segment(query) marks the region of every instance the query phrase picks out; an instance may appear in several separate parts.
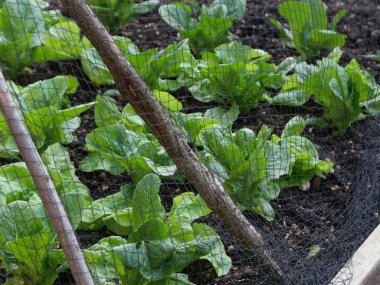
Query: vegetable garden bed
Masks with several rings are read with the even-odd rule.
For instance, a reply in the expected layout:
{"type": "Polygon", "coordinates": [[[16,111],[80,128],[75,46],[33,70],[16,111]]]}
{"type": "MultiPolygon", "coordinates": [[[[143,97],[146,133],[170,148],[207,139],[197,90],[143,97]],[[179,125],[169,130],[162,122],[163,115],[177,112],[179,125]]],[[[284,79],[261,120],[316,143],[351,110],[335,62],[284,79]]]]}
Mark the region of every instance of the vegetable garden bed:
{"type": "MultiPolygon", "coordinates": [[[[374,115],[354,123],[349,127],[341,123],[346,119],[330,115],[331,125],[319,126],[309,124],[296,133],[313,143],[317,152],[315,167],[320,162],[322,166],[302,186],[290,181],[274,200],[268,199],[275,215],[262,209],[252,212],[243,199],[236,198],[247,217],[263,236],[268,250],[279,264],[285,275],[284,283],[279,283],[258,259],[259,251],[248,252],[216,215],[204,213],[197,216],[196,223],[210,226],[221,237],[226,253],[232,260],[231,270],[227,270],[217,261],[212,265],[209,259],[195,259],[181,271],[195,284],[300,284],[327,284],[378,224],[378,216],[380,153],[380,121],[374,115]]],[[[18,84],[24,86],[63,75],[75,77],[80,85],[73,92],[67,91],[69,102],[63,102],[58,113],[74,106],[85,106],[76,110],[81,120],[79,127],[69,129],[74,131],[71,137],[63,131],[63,139],[51,134],[46,135],[47,144],[41,141],[47,157],[57,149],[46,150],[47,145],[60,142],[65,145],[74,167],[70,183],[87,186],[92,200],[97,200],[119,192],[125,184],[136,185],[144,177],[136,171],[121,171],[107,159],[106,172],[99,164],[91,169],[82,162],[92,152],[102,153],[97,144],[101,139],[94,131],[98,128],[108,128],[106,123],[100,123],[99,118],[114,120],[113,115],[121,117],[118,113],[124,106],[119,97],[110,93],[111,100],[102,101],[99,96],[112,87],[93,83],[89,75],[91,68],[84,68],[83,59],[70,59],[30,65],[13,79],[18,84]],[[97,102],[94,108],[88,103],[97,102]]],[[[349,9],[348,13],[337,26],[337,31],[348,36],[339,65],[346,68],[353,58],[379,82],[379,64],[363,56],[379,48],[380,7],[371,0],[348,1],[326,1],[329,19],[343,8],[349,9]]],[[[272,16],[283,22],[278,13],[278,7],[282,1],[254,1],[248,1],[244,18],[233,23],[232,31],[235,39],[256,49],[264,50],[272,56],[272,63],[278,65],[287,58],[297,56],[297,52],[283,45],[277,31],[269,21],[272,16]]],[[[260,135],[263,124],[272,129],[270,143],[286,140],[283,130],[290,120],[296,116],[306,118],[323,116],[325,109],[311,99],[301,106],[283,106],[261,101],[255,108],[250,107],[235,118],[236,112],[225,119],[234,133],[242,129],[249,129],[260,135]]],[[[130,38],[141,51],[154,48],[163,49],[180,40],[175,30],[167,25],[156,9],[148,14],[134,19],[114,34],[130,38]]],[[[113,221],[109,220],[98,226],[94,220],[76,230],[81,247],[86,250],[101,240],[121,231],[120,236],[138,238],[135,231],[112,227],[113,221]]],[[[169,221],[176,204],[173,199],[181,194],[197,191],[183,178],[172,175],[162,175],[159,195],[166,213],[161,214],[169,221]]],[[[219,102],[198,102],[186,86],[170,92],[182,105],[181,112],[189,114],[200,112],[206,117],[205,112],[211,108],[223,107],[230,108],[229,101],[219,102]]],[[[213,148],[214,141],[206,136],[206,129],[201,137],[196,133],[191,143],[194,149],[200,151],[209,148],[208,154],[218,160],[220,155],[213,148]]],[[[54,284],[74,284],[68,269],[58,273],[54,284]]],[[[143,125],[130,109],[125,111],[132,119],[132,129],[136,130],[143,125]]],[[[170,171],[172,164],[161,152],[156,159],[170,171]]],[[[10,155],[1,159],[2,167],[18,161],[18,157],[10,155]]],[[[274,98],[280,88],[268,86],[268,94],[274,98]]],[[[13,275],[3,270],[0,281],[4,282],[13,275]]],[[[329,56],[331,49],[323,51],[317,59],[329,56]]],[[[174,284],[165,279],[167,283],[143,283],[137,280],[135,284],[174,284]]],[[[144,138],[155,147],[153,139],[144,133],[144,138]]],[[[119,138],[115,137],[107,140],[103,147],[119,138]]],[[[306,60],[308,64],[315,64],[315,58],[306,60]]],[[[110,80],[107,75],[101,74],[101,80],[110,80]]],[[[175,1],[161,1],[161,6],[175,1]]],[[[115,281],[107,280],[111,284],[120,284],[115,281]]],[[[146,172],[158,173],[157,169],[146,172]]],[[[181,120],[173,115],[174,121],[181,120]]],[[[119,247],[126,246],[120,242],[119,247]]],[[[54,8],[57,3],[51,3],[54,8]]]]}

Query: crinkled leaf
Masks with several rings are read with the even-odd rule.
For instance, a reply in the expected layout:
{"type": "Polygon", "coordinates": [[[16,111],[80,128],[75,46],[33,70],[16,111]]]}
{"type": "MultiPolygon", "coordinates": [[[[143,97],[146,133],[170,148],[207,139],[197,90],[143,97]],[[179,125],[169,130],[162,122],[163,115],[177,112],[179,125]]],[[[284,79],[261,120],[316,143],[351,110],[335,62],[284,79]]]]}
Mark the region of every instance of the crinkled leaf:
{"type": "Polygon", "coordinates": [[[151,241],[135,243],[114,247],[113,252],[116,258],[124,265],[126,269],[137,269],[143,277],[148,280],[159,280],[164,278],[166,274],[167,261],[173,254],[177,246],[169,240],[159,240],[157,241],[151,241]]]}
{"type": "Polygon", "coordinates": [[[176,99],[175,98],[175,97],[168,93],[163,91],[154,90],[153,93],[154,96],[160,101],[162,105],[173,111],[180,111],[182,108],[182,103],[176,99]]]}
{"type": "Polygon", "coordinates": [[[148,174],[141,179],[137,184],[135,189],[131,203],[134,212],[133,217],[133,226],[137,227],[152,219],[157,218],[165,218],[165,211],[161,203],[161,200],[158,194],[160,188],[161,182],[160,178],[154,174],[148,174]]]}
{"type": "MultiPolygon", "coordinates": [[[[172,176],[177,169],[166,153],[163,148],[153,136],[145,133],[138,134],[127,129],[125,125],[121,124],[115,124],[95,129],[86,137],[87,147],[90,152],[95,152],[107,159],[113,159],[122,167],[127,170],[132,177],[136,182],[149,173],[155,173],[162,176],[172,176]]],[[[87,160],[87,170],[89,165],[87,160]]]]}
{"type": "Polygon", "coordinates": [[[236,19],[241,21],[244,16],[246,8],[246,0],[214,0],[210,5],[210,7],[224,5],[227,9],[226,17],[236,19]]]}
{"type": "Polygon", "coordinates": [[[35,63],[43,63],[49,60],[64,60],[73,59],[79,57],[82,49],[80,30],[78,26],[74,22],[68,21],[61,21],[49,28],[45,37],[44,45],[37,48],[36,49],[33,54],[33,58],[35,63]]]}
{"type": "Polygon", "coordinates": [[[238,117],[240,112],[239,111],[239,107],[236,105],[234,105],[229,109],[221,107],[217,107],[209,109],[204,113],[204,116],[207,117],[218,120],[222,126],[231,128],[234,122],[238,117]]]}
{"type": "Polygon", "coordinates": [[[102,155],[101,153],[95,152],[91,152],[90,154],[81,161],[79,166],[79,170],[86,172],[90,172],[98,170],[104,170],[114,175],[118,175],[126,171],[125,170],[116,160],[115,160],[111,158],[107,158],[102,155]]]}
{"type": "Polygon", "coordinates": [[[39,81],[31,84],[24,88],[20,91],[15,94],[15,96],[20,107],[22,112],[29,112],[38,109],[55,105],[59,105],[63,108],[68,107],[68,102],[66,97],[65,99],[65,95],[74,94],[79,84],[78,80],[74,77],[70,76],[56,76],[55,78],[39,81]]]}
{"type": "Polygon", "coordinates": [[[301,90],[297,89],[293,90],[282,92],[273,97],[271,101],[272,104],[280,105],[293,106],[300,106],[304,104],[309,100],[311,96],[301,90]]]}
{"type": "Polygon", "coordinates": [[[253,204],[252,209],[253,211],[259,214],[268,221],[270,221],[274,220],[275,216],[275,214],[274,210],[270,204],[266,199],[261,198],[257,198],[253,200],[253,204]]]}
{"type": "Polygon", "coordinates": [[[27,200],[35,191],[35,187],[33,181],[27,168],[24,162],[14,163],[10,164],[0,167],[0,190],[1,196],[5,197],[8,203],[17,200],[27,200]]]}
{"type": "Polygon", "coordinates": [[[270,55],[266,52],[262,50],[258,49],[254,49],[237,41],[234,41],[228,44],[223,44],[215,48],[214,52],[217,57],[224,63],[241,62],[247,62],[253,59],[261,58],[265,58],[265,60],[270,60],[270,55]]]}
{"type": "Polygon", "coordinates": [[[301,135],[304,130],[306,126],[306,122],[305,121],[302,117],[298,116],[296,116],[289,120],[285,126],[281,135],[281,139],[283,139],[290,136],[297,136],[301,135]]]}
{"type": "Polygon", "coordinates": [[[116,214],[118,211],[126,209],[131,207],[132,193],[132,187],[125,187],[122,191],[112,194],[100,199],[98,199],[93,202],[89,206],[85,208],[82,214],[82,222],[89,225],[93,224],[103,226],[103,224],[100,220],[110,215],[116,214]]]}
{"type": "Polygon", "coordinates": [[[97,96],[96,99],[97,104],[96,105],[94,109],[94,116],[95,122],[98,127],[103,127],[107,125],[110,125],[118,123],[121,119],[121,113],[117,106],[112,98],[113,97],[101,96],[97,96]]]}
{"type": "Polygon", "coordinates": [[[196,195],[190,192],[186,192],[178,196],[173,199],[173,205],[171,209],[169,214],[169,218],[173,216],[178,217],[182,220],[185,221],[191,222],[201,217],[206,216],[211,213],[211,211],[203,200],[200,195],[196,195]]]}
{"type": "Polygon", "coordinates": [[[272,142],[267,142],[265,146],[265,158],[266,162],[265,167],[265,179],[277,179],[284,175],[289,173],[292,165],[295,159],[288,148],[287,144],[282,145],[278,145],[272,142]]]}
{"type": "Polygon", "coordinates": [[[178,30],[185,30],[189,28],[191,20],[191,11],[190,7],[184,4],[180,3],[173,3],[175,4],[170,4],[164,5],[159,8],[159,12],[163,20],[169,25],[174,28],[178,30]]]}
{"type": "Polygon", "coordinates": [[[119,279],[118,270],[123,271],[123,266],[114,257],[113,259],[112,248],[114,247],[126,245],[127,241],[120,237],[114,236],[102,239],[88,249],[84,250],[84,254],[86,261],[93,276],[94,280],[97,284],[101,284],[108,285],[115,284],[115,280],[119,279]]]}

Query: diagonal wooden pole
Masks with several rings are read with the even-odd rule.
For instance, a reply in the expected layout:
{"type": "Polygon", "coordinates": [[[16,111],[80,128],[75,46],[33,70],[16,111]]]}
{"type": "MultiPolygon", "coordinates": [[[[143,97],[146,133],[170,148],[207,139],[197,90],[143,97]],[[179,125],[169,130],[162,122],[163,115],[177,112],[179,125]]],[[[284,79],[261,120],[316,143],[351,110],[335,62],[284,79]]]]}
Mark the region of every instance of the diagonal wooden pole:
{"type": "Polygon", "coordinates": [[[13,99],[9,91],[3,75],[0,70],[0,107],[12,135],[31,175],[38,191],[40,197],[56,232],[74,278],[77,285],[95,285],[82,253],[71,224],[56,190],[48,171],[41,158],[27,129],[22,121],[20,112],[15,104],[13,99]]]}
{"type": "Polygon", "coordinates": [[[264,241],[260,234],[250,223],[230,198],[219,181],[198,158],[186,141],[183,135],[173,124],[158,101],[154,98],[150,89],[136,72],[120,51],[110,35],[84,0],[59,0],[64,10],[75,20],[83,33],[97,50],[113,76],[117,87],[121,94],[123,100],[130,103],[139,116],[144,120],[158,140],[166,150],[178,168],[195,187],[210,208],[222,219],[229,229],[233,230],[237,238],[249,249],[256,249],[261,252],[261,257],[278,276],[283,276],[279,267],[265,248],[264,241]]]}

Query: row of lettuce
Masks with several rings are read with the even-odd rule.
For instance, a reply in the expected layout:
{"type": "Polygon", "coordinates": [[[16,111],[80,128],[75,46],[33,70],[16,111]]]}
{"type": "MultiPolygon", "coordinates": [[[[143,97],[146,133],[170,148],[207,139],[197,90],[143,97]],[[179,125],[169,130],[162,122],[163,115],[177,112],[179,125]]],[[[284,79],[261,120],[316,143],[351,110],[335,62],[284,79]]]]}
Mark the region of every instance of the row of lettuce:
{"type": "MultiPolygon", "coordinates": [[[[92,230],[98,229],[105,225],[115,234],[101,240],[83,251],[97,284],[172,284],[192,284],[186,275],[179,273],[193,261],[200,259],[209,260],[218,275],[227,274],[231,266],[231,260],[226,254],[220,238],[213,229],[205,224],[193,221],[211,213],[201,198],[193,193],[184,193],[174,198],[171,210],[167,214],[161,203],[159,192],[161,181],[159,176],[152,174],[145,175],[135,186],[125,184],[118,193],[93,201],[86,186],[82,184],[75,174],[75,169],[70,160],[67,150],[58,143],[49,146],[42,155],[75,229],[92,230]],[[121,237],[128,235],[128,239],[121,237]]],[[[20,162],[7,165],[0,169],[1,198],[0,233],[0,256],[2,265],[9,277],[4,284],[53,284],[58,277],[58,273],[68,271],[68,266],[40,199],[37,194],[32,180],[24,163],[20,162]]]]}
{"type": "MultiPolygon", "coordinates": [[[[335,32],[335,26],[347,11],[343,10],[328,24],[325,5],[319,0],[289,1],[280,4],[279,13],[289,22],[290,30],[272,18],[285,44],[296,49],[301,56],[286,59],[278,65],[271,63],[271,55],[265,51],[247,46],[234,39],[230,31],[233,21],[244,16],[246,1],[215,0],[203,7],[190,0],[188,4],[177,3],[160,6],[159,13],[165,21],[179,32],[181,40],[161,50],[156,48],[142,51],[128,38],[117,36],[113,38],[125,56],[152,89],[155,97],[161,102],[171,119],[183,132],[189,143],[196,147],[198,155],[223,184],[240,209],[254,212],[269,221],[275,219],[275,212],[270,203],[284,188],[307,185],[314,176],[324,177],[333,171],[333,163],[319,158],[316,146],[302,134],[308,125],[331,125],[337,133],[345,131],[354,122],[379,112],[380,89],[373,77],[353,60],[344,67],[339,64],[346,36],[335,32]],[[323,118],[306,118],[295,116],[284,126],[281,135],[274,134],[268,126],[263,125],[257,133],[247,128],[233,130],[232,125],[240,114],[246,114],[262,102],[299,107],[311,99],[324,108],[323,118]],[[185,87],[199,102],[215,102],[222,106],[195,113],[183,113],[182,104],[169,93],[185,87]],[[328,56],[312,64],[308,62],[326,48],[333,49],[328,56]]],[[[95,84],[109,87],[108,91],[87,104],[72,106],[69,99],[79,86],[77,79],[70,76],[59,76],[23,87],[9,80],[8,85],[23,115],[24,120],[47,166],[75,229],[82,231],[108,230],[114,234],[83,250],[97,284],[140,284],[149,285],[192,284],[182,270],[195,260],[206,259],[212,264],[218,276],[227,274],[232,266],[218,233],[198,219],[211,213],[200,197],[190,192],[177,195],[169,212],[165,211],[159,195],[161,180],[185,181],[170,158],[142,120],[129,104],[120,109],[115,98],[120,94],[113,88],[113,78],[97,52],[75,24],[41,0],[0,0],[0,63],[10,79],[15,77],[32,63],[38,64],[53,60],[79,59],[86,75],[95,84]],[[81,125],[79,115],[93,107],[96,128],[85,137],[89,154],[79,165],[79,171],[90,172],[102,169],[116,176],[127,171],[134,184],[123,185],[119,192],[96,200],[92,199],[88,189],[77,177],[68,151],[64,146],[76,140],[72,132],[81,125]]],[[[68,267],[25,164],[17,162],[0,167],[0,259],[9,277],[6,284],[53,284],[60,272],[66,271],[68,267]]],[[[118,3],[94,0],[89,2],[101,16],[101,20],[111,28],[121,27],[136,14],[152,11],[159,1],[118,3]],[[120,8],[123,3],[130,14],[120,8]]],[[[4,117],[0,116],[0,157],[20,161],[20,154],[7,126],[4,117]]]]}
{"type": "MultiPolygon", "coordinates": [[[[205,259],[211,262],[218,276],[227,274],[231,266],[231,260],[226,254],[221,239],[211,227],[196,220],[207,215],[211,212],[200,197],[191,192],[183,193],[174,198],[171,210],[166,214],[159,195],[161,179],[184,181],[184,177],[176,171],[175,165],[141,119],[129,104],[120,111],[110,94],[119,95],[115,89],[97,97],[95,102],[71,107],[68,98],[78,87],[77,79],[69,76],[59,76],[48,80],[40,81],[23,88],[11,82],[9,86],[23,113],[23,117],[42,155],[75,229],[82,231],[108,230],[114,234],[84,250],[87,261],[98,284],[162,284],[192,284],[181,271],[192,262],[198,259],[205,259]],[[63,145],[73,141],[73,132],[79,125],[79,114],[94,106],[96,128],[87,135],[86,144],[90,153],[80,164],[79,169],[83,171],[105,170],[116,176],[126,171],[132,176],[133,185],[127,184],[122,186],[119,192],[93,201],[87,187],[78,179],[68,151],[63,145]]],[[[240,207],[257,213],[268,220],[273,220],[275,213],[269,202],[278,196],[282,188],[307,184],[314,176],[323,176],[332,171],[333,163],[319,159],[317,149],[311,141],[301,135],[307,123],[300,117],[295,117],[287,123],[280,137],[273,134],[270,128],[264,125],[256,135],[251,129],[231,130],[232,124],[239,114],[238,107],[234,106],[230,109],[219,107],[210,109],[203,113],[181,113],[181,103],[164,91],[155,91],[155,95],[160,99],[169,114],[186,135],[188,141],[202,148],[197,154],[224,184],[227,190],[240,207]]],[[[67,265],[33,182],[24,162],[15,162],[0,167],[0,237],[2,265],[9,275],[8,284],[52,284],[60,272],[67,270],[67,265]]],[[[19,153],[3,117],[1,121],[2,145],[0,156],[6,158],[19,159],[19,153]]]]}
{"type": "MultiPolygon", "coordinates": [[[[244,14],[245,0],[237,4],[230,1],[215,0],[208,6],[189,5],[178,3],[164,5],[159,8],[160,13],[165,21],[178,30],[182,40],[161,50],[157,48],[141,51],[129,38],[114,36],[115,41],[125,56],[152,89],[171,92],[186,87],[199,102],[213,102],[238,106],[242,113],[247,113],[261,102],[291,106],[300,106],[312,99],[324,108],[324,115],[322,119],[308,121],[311,123],[331,125],[339,132],[343,132],[354,122],[379,112],[379,86],[371,75],[360,67],[354,58],[346,67],[339,64],[342,53],[340,48],[345,42],[345,36],[334,31],[336,25],[347,11],[343,10],[328,24],[326,9],[321,0],[288,1],[281,4],[279,8],[280,14],[289,21],[290,30],[285,29],[276,19],[270,19],[280,30],[280,34],[285,44],[296,48],[301,55],[296,58],[287,58],[278,65],[270,63],[272,56],[265,51],[247,46],[233,39],[229,31],[234,19],[241,19],[244,14]],[[327,48],[333,48],[331,54],[312,65],[303,60],[311,59],[327,48]],[[222,29],[215,23],[216,19],[222,20],[226,30],[222,35],[217,32],[222,29]],[[231,25],[227,25],[226,19],[231,19],[231,25]]],[[[41,63],[51,60],[80,59],[83,70],[93,83],[106,86],[114,84],[112,76],[95,49],[87,39],[82,37],[76,24],[64,17],[56,10],[43,11],[44,5],[35,0],[8,0],[3,2],[0,12],[0,60],[11,77],[32,63],[41,63]]]]}

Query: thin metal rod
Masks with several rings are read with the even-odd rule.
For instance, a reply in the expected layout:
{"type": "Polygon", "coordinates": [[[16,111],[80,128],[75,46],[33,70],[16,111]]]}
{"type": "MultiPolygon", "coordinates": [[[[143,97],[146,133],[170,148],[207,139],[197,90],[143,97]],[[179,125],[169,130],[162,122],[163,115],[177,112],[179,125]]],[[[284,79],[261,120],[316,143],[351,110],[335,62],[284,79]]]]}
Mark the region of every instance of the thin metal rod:
{"type": "Polygon", "coordinates": [[[21,115],[9,91],[3,75],[0,70],[0,108],[6,120],[7,124],[30,173],[32,177],[44,206],[56,232],[74,278],[77,285],[95,285],[79,245],[76,236],[62,203],[46,167],[43,162],[32,140],[30,135],[21,118],[21,115]]]}

